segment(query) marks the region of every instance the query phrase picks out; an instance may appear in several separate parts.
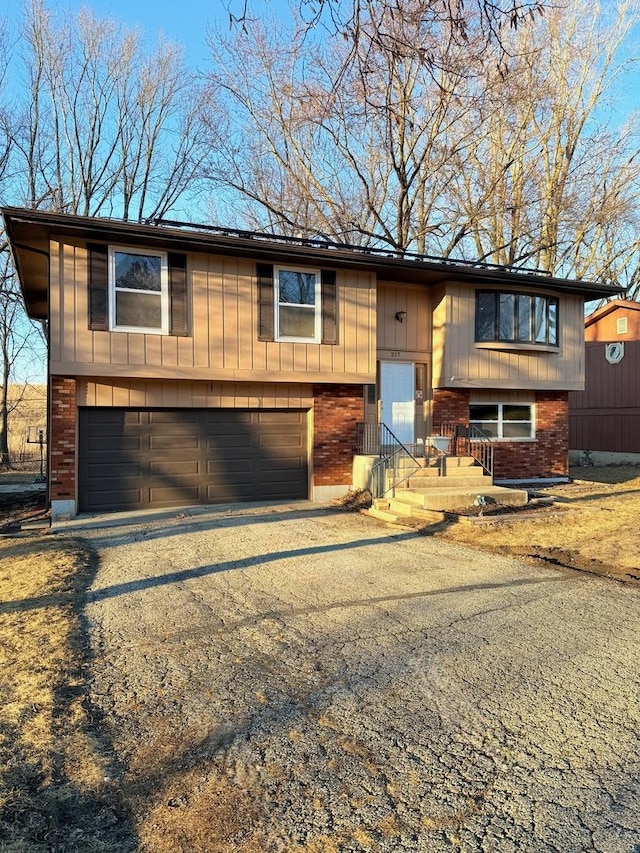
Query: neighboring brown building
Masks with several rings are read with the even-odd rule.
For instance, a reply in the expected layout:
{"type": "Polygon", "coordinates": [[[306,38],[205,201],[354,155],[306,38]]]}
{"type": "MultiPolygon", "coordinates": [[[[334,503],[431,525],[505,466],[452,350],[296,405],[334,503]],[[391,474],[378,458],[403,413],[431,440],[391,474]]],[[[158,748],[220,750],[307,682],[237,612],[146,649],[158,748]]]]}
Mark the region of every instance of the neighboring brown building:
{"type": "Polygon", "coordinates": [[[584,387],[584,301],[617,293],[616,288],[515,270],[306,240],[170,224],[148,225],[5,207],[5,225],[30,317],[49,320],[49,487],[53,517],[64,518],[80,512],[249,500],[311,498],[322,500],[344,493],[351,485],[359,422],[382,419],[404,443],[414,444],[445,424],[475,425],[495,441],[494,470],[498,479],[525,480],[566,477],[568,453],[568,393],[584,387]]]}
{"type": "Polygon", "coordinates": [[[586,357],[584,390],[569,394],[571,456],[575,461],[584,463],[638,461],[632,454],[640,454],[640,303],[621,299],[615,299],[602,306],[585,318],[586,357]]]}

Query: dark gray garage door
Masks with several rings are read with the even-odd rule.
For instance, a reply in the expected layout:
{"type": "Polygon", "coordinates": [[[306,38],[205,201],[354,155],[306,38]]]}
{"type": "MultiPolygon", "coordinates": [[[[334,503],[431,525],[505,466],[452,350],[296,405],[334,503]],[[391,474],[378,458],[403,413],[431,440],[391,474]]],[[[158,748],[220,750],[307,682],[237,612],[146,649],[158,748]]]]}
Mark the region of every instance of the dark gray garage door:
{"type": "Polygon", "coordinates": [[[85,408],[80,410],[79,435],[79,503],[81,511],[120,510],[254,500],[306,498],[308,494],[307,441],[307,416],[305,411],[277,410],[194,410],[85,408]]]}

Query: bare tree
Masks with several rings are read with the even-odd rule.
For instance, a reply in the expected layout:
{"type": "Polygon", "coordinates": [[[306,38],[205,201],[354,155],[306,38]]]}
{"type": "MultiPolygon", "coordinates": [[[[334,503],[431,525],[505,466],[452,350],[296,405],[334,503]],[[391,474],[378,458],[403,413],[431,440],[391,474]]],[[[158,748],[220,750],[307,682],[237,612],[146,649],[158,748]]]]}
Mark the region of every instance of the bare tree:
{"type": "Polygon", "coordinates": [[[11,463],[9,448],[9,420],[11,413],[19,407],[29,386],[32,377],[24,374],[25,365],[38,364],[43,356],[42,344],[42,328],[26,319],[15,277],[11,269],[10,259],[7,251],[0,254],[0,467],[9,467],[11,463]],[[19,365],[23,367],[23,375],[18,376],[16,372],[19,365]],[[11,385],[16,393],[10,394],[11,385]]]}
{"type": "Polygon", "coordinates": [[[469,129],[478,128],[477,141],[455,165],[456,178],[450,186],[449,210],[461,212],[459,233],[465,236],[458,247],[475,257],[505,264],[532,264],[555,273],[608,281],[617,279],[633,254],[640,187],[640,164],[637,133],[630,127],[608,127],[605,122],[613,87],[625,66],[616,59],[637,17],[627,8],[620,9],[613,20],[608,20],[595,8],[577,3],[564,10],[552,10],[525,34],[515,33],[507,73],[488,75],[484,96],[465,117],[469,129]]]}
{"type": "MultiPolygon", "coordinates": [[[[468,45],[472,38],[486,47],[497,47],[505,55],[504,40],[506,31],[516,29],[525,22],[542,13],[549,4],[547,0],[450,0],[406,0],[402,3],[397,0],[299,0],[293,6],[297,11],[305,33],[320,28],[330,35],[340,35],[350,44],[354,52],[371,49],[389,51],[400,57],[416,59],[429,68],[441,68],[443,59],[448,57],[448,51],[432,50],[433,45],[446,43],[450,46],[468,45]],[[407,33],[388,23],[400,20],[408,21],[432,35],[428,41],[416,41],[407,37],[407,33]]],[[[228,0],[227,5],[230,24],[245,29],[257,19],[251,0],[228,0]]]]}
{"type": "MultiPolygon", "coordinates": [[[[197,196],[204,161],[209,156],[210,144],[200,113],[201,92],[194,74],[187,72],[180,47],[160,39],[153,50],[145,50],[140,34],[83,9],[75,16],[48,8],[44,0],[27,0],[21,37],[15,40],[12,51],[5,30],[0,30],[0,95],[4,70],[11,67],[16,78],[21,73],[25,87],[0,100],[0,201],[86,215],[111,215],[138,220],[163,216],[197,196]]],[[[18,401],[9,399],[8,386],[20,386],[16,376],[27,355],[41,362],[44,357],[44,342],[39,330],[25,316],[6,253],[1,255],[0,279],[0,464],[8,464],[8,415],[18,401]]],[[[0,253],[7,247],[0,234],[0,253]]]]}
{"type": "Polygon", "coordinates": [[[138,33],[96,16],[85,8],[73,20],[50,12],[42,0],[31,0],[27,13],[23,43],[23,57],[29,85],[29,99],[23,106],[22,120],[14,130],[17,168],[27,176],[24,198],[27,204],[87,215],[106,214],[138,219],[162,216],[184,198],[193,195],[209,146],[200,117],[200,93],[194,75],[187,72],[180,47],[162,40],[146,56],[138,33]]]}
{"type": "Polygon", "coordinates": [[[231,190],[234,213],[240,208],[250,225],[287,233],[320,234],[339,240],[517,266],[537,266],[558,274],[606,280],[637,280],[639,171],[637,133],[607,124],[608,100],[626,65],[619,59],[636,18],[636,6],[623,6],[617,11],[579,4],[546,10],[546,14],[500,35],[500,42],[488,45],[481,27],[465,29],[465,41],[445,38],[410,5],[392,9],[386,4],[362,4],[357,9],[368,10],[356,40],[320,40],[301,23],[288,30],[250,20],[226,36],[210,34],[210,46],[218,63],[211,80],[212,115],[228,115],[227,123],[211,122],[218,162],[211,175],[217,186],[231,190]],[[399,44],[414,45],[403,54],[399,44]],[[428,60],[417,49],[427,46],[428,60]]]}
{"type": "MultiPolygon", "coordinates": [[[[448,70],[427,68],[417,56],[400,60],[394,49],[374,51],[362,43],[358,50],[335,40],[326,45],[311,44],[303,27],[282,33],[275,25],[255,23],[225,37],[212,35],[209,40],[217,58],[217,69],[211,77],[211,132],[215,150],[215,167],[210,176],[220,185],[229,187],[248,200],[247,215],[277,231],[323,235],[348,242],[385,244],[398,251],[427,249],[430,230],[444,228],[436,210],[450,178],[446,167],[452,147],[461,152],[471,140],[462,136],[454,139],[456,126],[470,105],[458,94],[470,73],[469,63],[462,62],[462,52],[468,57],[472,49],[456,48],[460,56],[455,70],[450,45],[441,46],[448,55],[448,70]],[[342,78],[339,86],[334,85],[337,74],[342,78]],[[220,114],[230,117],[221,124],[220,114]]],[[[418,42],[423,36],[421,22],[398,21],[404,40],[418,42]]]]}

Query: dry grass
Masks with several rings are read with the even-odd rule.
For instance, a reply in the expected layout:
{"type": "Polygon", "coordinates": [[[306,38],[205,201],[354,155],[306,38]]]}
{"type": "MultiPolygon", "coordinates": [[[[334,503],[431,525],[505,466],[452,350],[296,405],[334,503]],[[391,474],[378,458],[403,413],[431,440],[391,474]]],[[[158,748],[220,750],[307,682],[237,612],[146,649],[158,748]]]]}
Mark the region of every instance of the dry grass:
{"type": "Polygon", "coordinates": [[[80,541],[39,537],[0,539],[0,849],[5,853],[35,853],[39,851],[77,853],[135,850],[125,810],[104,780],[109,774],[108,750],[97,734],[85,701],[86,645],[82,615],[83,593],[92,571],[92,558],[80,541]]]}
{"type": "Polygon", "coordinates": [[[9,385],[8,391],[10,412],[8,421],[9,449],[12,465],[18,465],[27,462],[35,463],[39,458],[39,447],[35,444],[29,444],[27,440],[29,428],[38,427],[44,427],[46,423],[46,386],[38,385],[25,387],[17,385],[9,385]]]}
{"type": "Polygon", "coordinates": [[[640,581],[640,542],[637,532],[640,509],[640,469],[632,466],[602,468],[578,468],[570,470],[574,482],[542,490],[544,494],[555,496],[556,502],[552,508],[539,511],[532,517],[497,517],[494,522],[452,524],[436,535],[483,549],[533,557],[554,563],[606,575],[628,582],[640,581]]]}

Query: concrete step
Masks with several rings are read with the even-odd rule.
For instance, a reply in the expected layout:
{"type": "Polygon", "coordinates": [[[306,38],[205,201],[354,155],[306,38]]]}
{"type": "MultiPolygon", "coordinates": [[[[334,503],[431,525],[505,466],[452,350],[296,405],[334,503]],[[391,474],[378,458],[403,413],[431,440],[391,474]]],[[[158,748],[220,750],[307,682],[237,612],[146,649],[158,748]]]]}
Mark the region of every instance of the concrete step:
{"type": "Polygon", "coordinates": [[[438,472],[442,467],[444,461],[445,470],[452,470],[460,468],[479,467],[473,457],[457,457],[448,456],[444,457],[416,458],[415,460],[409,457],[401,457],[397,462],[396,469],[389,469],[399,471],[418,467],[426,472],[429,471],[434,471],[438,472]]]}
{"type": "Polygon", "coordinates": [[[472,467],[476,466],[476,460],[471,456],[445,456],[447,469],[462,467],[472,467]]]}
{"type": "Polygon", "coordinates": [[[397,497],[388,499],[388,511],[393,513],[398,516],[407,518],[408,517],[415,518],[432,523],[437,523],[445,520],[446,516],[444,512],[428,509],[403,501],[401,497],[397,497]]]}
{"type": "Polygon", "coordinates": [[[380,508],[374,505],[367,509],[363,509],[361,512],[365,515],[387,523],[401,526],[407,522],[408,518],[406,515],[396,513],[388,509],[380,508]]]}
{"type": "MultiPolygon", "coordinates": [[[[466,487],[446,486],[417,490],[404,490],[397,492],[393,500],[404,503],[422,509],[431,510],[452,511],[473,505],[479,496],[484,497],[488,504],[493,503],[512,506],[520,506],[528,503],[528,491],[490,485],[481,485],[481,487],[466,487]]],[[[394,503],[394,512],[399,513],[398,505],[394,503]]]]}
{"type": "Polygon", "coordinates": [[[484,478],[492,480],[482,467],[478,466],[456,467],[445,470],[444,473],[437,469],[428,469],[422,468],[411,471],[410,477],[426,481],[447,479],[457,482],[463,479],[480,479],[484,478]]]}
{"type": "Polygon", "coordinates": [[[397,486],[397,490],[404,490],[431,491],[443,488],[472,489],[479,491],[485,488],[491,487],[493,483],[492,479],[487,475],[481,475],[472,474],[467,476],[462,475],[453,477],[448,475],[444,477],[434,478],[428,478],[416,476],[412,476],[397,486]]]}

